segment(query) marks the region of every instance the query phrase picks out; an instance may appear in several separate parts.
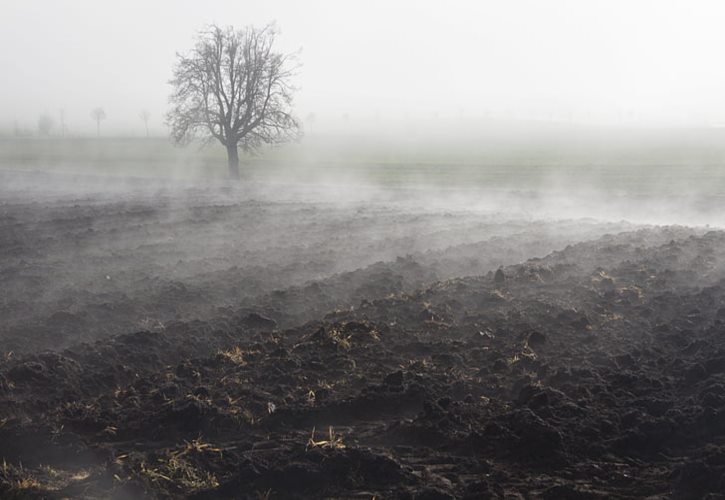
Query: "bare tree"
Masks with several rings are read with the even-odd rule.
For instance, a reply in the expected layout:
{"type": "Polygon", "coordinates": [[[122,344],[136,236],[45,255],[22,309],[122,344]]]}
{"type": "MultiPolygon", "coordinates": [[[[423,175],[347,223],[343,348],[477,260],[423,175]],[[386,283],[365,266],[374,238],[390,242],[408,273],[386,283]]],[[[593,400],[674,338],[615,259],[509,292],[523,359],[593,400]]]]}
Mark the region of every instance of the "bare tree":
{"type": "Polygon", "coordinates": [[[143,121],[145,125],[146,136],[148,139],[149,135],[148,122],[151,116],[149,111],[144,109],[140,113],[140,117],[143,121]]]}
{"type": "Polygon", "coordinates": [[[50,136],[51,132],[54,127],[55,123],[54,119],[47,113],[40,116],[38,120],[38,130],[40,135],[45,137],[50,136]]]}
{"type": "Polygon", "coordinates": [[[275,52],[273,46],[277,32],[273,24],[260,29],[252,27],[236,30],[232,27],[221,28],[213,25],[199,34],[195,48],[187,55],[179,55],[173,71],[171,103],[172,108],[166,117],[175,143],[183,144],[198,136],[208,141],[218,140],[227,150],[229,173],[234,178],[239,178],[239,165],[238,146],[245,152],[253,152],[265,144],[277,144],[300,137],[299,121],[290,113],[294,89],[291,85],[291,79],[296,68],[294,55],[275,52]]]}
{"type": "Polygon", "coordinates": [[[100,122],[106,118],[106,114],[103,108],[97,107],[92,110],[90,116],[96,121],[97,129],[97,137],[100,137],[100,122]]]}

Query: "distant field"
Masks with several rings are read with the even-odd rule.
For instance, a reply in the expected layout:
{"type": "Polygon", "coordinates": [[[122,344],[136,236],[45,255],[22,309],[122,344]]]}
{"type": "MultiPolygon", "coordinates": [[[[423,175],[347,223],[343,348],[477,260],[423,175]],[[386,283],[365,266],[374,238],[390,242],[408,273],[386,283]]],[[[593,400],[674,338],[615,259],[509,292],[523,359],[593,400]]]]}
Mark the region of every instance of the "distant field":
{"type": "MultiPolygon", "coordinates": [[[[583,190],[592,188],[618,194],[725,196],[725,132],[719,129],[651,132],[635,131],[603,131],[594,129],[566,129],[507,132],[493,129],[459,136],[400,134],[395,136],[345,135],[309,135],[300,143],[269,151],[244,161],[243,169],[249,179],[295,182],[337,181],[378,185],[417,185],[528,190],[583,190]]],[[[35,170],[108,175],[222,179],[226,176],[225,153],[219,145],[175,147],[165,138],[49,138],[0,138],[0,169],[35,170]]]]}
{"type": "Polygon", "coordinates": [[[159,138],[73,138],[67,139],[5,138],[0,140],[0,167],[8,169],[33,169],[79,173],[162,177],[173,176],[220,175],[224,173],[223,152],[210,148],[191,147],[183,149],[174,147],[167,139],[159,138]]]}

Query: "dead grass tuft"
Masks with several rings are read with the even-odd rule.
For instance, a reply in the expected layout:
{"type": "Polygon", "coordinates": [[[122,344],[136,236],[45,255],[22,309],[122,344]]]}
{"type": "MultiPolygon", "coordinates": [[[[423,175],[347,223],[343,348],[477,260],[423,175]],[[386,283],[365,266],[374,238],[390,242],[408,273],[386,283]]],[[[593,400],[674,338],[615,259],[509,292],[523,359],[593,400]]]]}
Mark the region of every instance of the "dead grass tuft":
{"type": "Polygon", "coordinates": [[[17,494],[27,494],[28,490],[36,490],[42,488],[41,482],[36,478],[26,469],[21,464],[17,466],[8,463],[4,458],[0,468],[0,484],[4,483],[7,492],[11,497],[17,494]]]}
{"type": "Polygon", "coordinates": [[[152,464],[142,462],[139,467],[140,474],[149,481],[155,484],[161,484],[170,489],[186,492],[219,487],[219,482],[216,476],[211,472],[194,463],[191,455],[202,455],[207,453],[222,454],[222,449],[204,441],[200,437],[191,441],[186,441],[177,449],[158,459],[152,464]]]}
{"type": "Polygon", "coordinates": [[[244,356],[244,352],[238,345],[230,349],[218,351],[217,356],[219,358],[230,362],[234,364],[241,365],[245,364],[244,356]]]}
{"type": "Polygon", "coordinates": [[[335,432],[331,425],[328,429],[328,434],[327,439],[317,440],[315,438],[316,429],[314,427],[307,443],[306,449],[309,450],[314,448],[331,449],[343,449],[346,447],[341,436],[335,432]]]}

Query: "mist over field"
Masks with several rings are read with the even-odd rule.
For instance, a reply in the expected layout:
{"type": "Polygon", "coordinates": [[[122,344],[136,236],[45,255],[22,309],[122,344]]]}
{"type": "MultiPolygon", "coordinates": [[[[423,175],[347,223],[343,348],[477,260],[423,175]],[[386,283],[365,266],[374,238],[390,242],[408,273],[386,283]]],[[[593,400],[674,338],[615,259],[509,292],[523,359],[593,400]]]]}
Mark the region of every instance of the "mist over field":
{"type": "Polygon", "coordinates": [[[718,63],[725,43],[724,7],[713,1],[424,1],[112,2],[29,0],[0,6],[0,342],[0,498],[226,498],[230,499],[365,498],[721,499],[725,485],[725,66],[718,63]]]}

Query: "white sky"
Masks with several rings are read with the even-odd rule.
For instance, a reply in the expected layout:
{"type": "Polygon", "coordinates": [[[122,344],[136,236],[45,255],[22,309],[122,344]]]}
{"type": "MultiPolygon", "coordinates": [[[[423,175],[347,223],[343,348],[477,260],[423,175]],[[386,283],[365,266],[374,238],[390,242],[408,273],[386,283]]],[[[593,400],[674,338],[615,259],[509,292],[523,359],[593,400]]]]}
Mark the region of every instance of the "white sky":
{"type": "Polygon", "coordinates": [[[243,25],[276,21],[282,32],[278,46],[286,52],[302,48],[297,111],[301,117],[315,111],[320,121],[336,119],[349,112],[351,122],[378,115],[380,120],[438,116],[445,117],[490,115],[589,122],[694,125],[725,123],[725,1],[609,0],[389,1],[241,0],[226,1],[128,0],[115,2],[95,0],[0,0],[0,128],[11,127],[14,120],[34,129],[39,114],[65,108],[69,129],[79,134],[94,130],[89,109],[101,105],[107,110],[106,130],[139,134],[143,126],[138,114],[143,107],[152,111],[152,128],[161,133],[175,52],[189,49],[196,31],[208,23],[243,25]]]}

